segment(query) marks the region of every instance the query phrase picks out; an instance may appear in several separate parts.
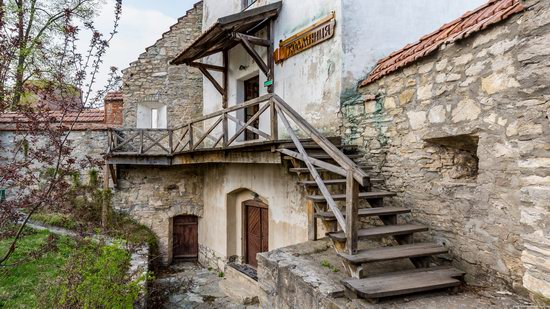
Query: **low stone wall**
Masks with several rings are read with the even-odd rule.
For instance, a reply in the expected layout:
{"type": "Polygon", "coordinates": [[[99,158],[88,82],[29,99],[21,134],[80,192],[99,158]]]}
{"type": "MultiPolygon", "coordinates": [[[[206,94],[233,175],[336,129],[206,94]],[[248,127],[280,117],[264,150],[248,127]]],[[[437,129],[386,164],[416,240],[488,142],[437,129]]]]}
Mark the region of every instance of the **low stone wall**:
{"type": "Polygon", "coordinates": [[[550,214],[548,203],[550,196],[550,103],[548,94],[550,90],[550,1],[525,1],[526,11],[468,38],[446,46],[429,56],[362,89],[363,100],[342,108],[346,142],[361,146],[365,154],[365,162],[373,166],[374,172],[386,179],[385,187],[399,194],[389,204],[411,208],[413,212],[411,220],[423,223],[433,228],[430,237],[449,247],[458,267],[466,271],[468,282],[510,285],[518,291],[529,290],[533,295],[539,294],[550,299],[550,237],[548,225],[550,214]]]}

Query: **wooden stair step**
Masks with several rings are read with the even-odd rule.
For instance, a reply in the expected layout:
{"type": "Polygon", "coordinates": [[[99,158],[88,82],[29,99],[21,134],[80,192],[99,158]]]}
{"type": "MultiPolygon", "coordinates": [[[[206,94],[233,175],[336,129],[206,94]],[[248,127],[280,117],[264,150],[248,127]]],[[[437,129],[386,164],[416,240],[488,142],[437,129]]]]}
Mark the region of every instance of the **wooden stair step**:
{"type": "MultiPolygon", "coordinates": [[[[354,150],[358,148],[356,145],[351,145],[333,144],[335,147],[341,150],[354,150]]],[[[302,143],[303,148],[306,149],[321,149],[323,148],[319,145],[315,143],[302,143]]],[[[281,148],[290,149],[295,149],[297,148],[293,143],[291,144],[285,144],[280,146],[281,148]]]]}
{"type": "MultiPolygon", "coordinates": [[[[329,160],[333,158],[329,155],[325,153],[320,153],[318,154],[308,154],[310,157],[321,160],[329,160]]],[[[362,158],[364,156],[360,154],[351,154],[349,155],[345,155],[349,158],[353,160],[354,159],[362,158]]],[[[291,160],[295,158],[288,156],[284,156],[283,159],[286,160],[291,160]]]]}
{"type": "MultiPolygon", "coordinates": [[[[310,173],[309,169],[306,167],[300,167],[298,168],[289,168],[289,172],[298,173],[310,173]]],[[[319,172],[324,172],[329,170],[323,169],[325,168],[316,167],[315,169],[319,172]]],[[[357,166],[361,169],[366,170],[370,169],[362,166],[357,166]]]]}
{"type": "Polygon", "coordinates": [[[446,268],[430,268],[418,269],[407,272],[389,273],[367,278],[359,279],[350,278],[342,280],[344,286],[362,298],[376,298],[400,295],[446,288],[455,287],[461,285],[460,279],[465,273],[451,267],[446,268]]]}
{"type": "MultiPolygon", "coordinates": [[[[377,199],[396,196],[396,193],[392,192],[384,191],[373,191],[369,192],[360,192],[359,194],[359,198],[366,199],[377,199]]],[[[306,198],[315,202],[326,202],[325,196],[321,195],[308,195],[310,196],[306,196],[306,198]]],[[[347,195],[343,194],[333,194],[332,197],[335,201],[340,200],[345,200],[347,195]]]]}
{"type": "MultiPolygon", "coordinates": [[[[342,185],[346,184],[346,179],[332,179],[328,180],[323,180],[323,183],[328,186],[329,185],[342,185]]],[[[309,180],[305,181],[299,181],[298,184],[301,185],[309,187],[313,187],[317,186],[317,185],[316,181],[312,180],[309,180]]],[[[385,180],[386,179],[380,178],[370,178],[370,182],[384,182],[385,180]]]]}
{"type": "Polygon", "coordinates": [[[392,260],[406,258],[423,257],[441,254],[448,253],[448,249],[435,243],[420,243],[416,244],[410,244],[363,250],[358,251],[356,254],[352,255],[344,253],[337,254],[353,264],[359,264],[372,262],[392,260]]]}
{"type": "MultiPolygon", "coordinates": [[[[428,227],[420,225],[410,224],[405,224],[401,225],[394,225],[380,226],[363,229],[358,229],[358,239],[368,239],[384,237],[384,236],[403,235],[412,234],[417,232],[421,232],[428,231],[428,227]]],[[[337,232],[333,232],[328,234],[333,240],[341,242],[346,241],[346,235],[342,230],[337,232]]]]}
{"type": "MultiPolygon", "coordinates": [[[[363,208],[359,209],[358,214],[359,217],[384,216],[387,215],[394,215],[408,213],[412,211],[409,209],[397,207],[379,207],[377,208],[363,208]]],[[[315,214],[315,216],[324,220],[329,221],[333,221],[337,219],[331,210],[326,212],[322,212],[315,214]]]]}

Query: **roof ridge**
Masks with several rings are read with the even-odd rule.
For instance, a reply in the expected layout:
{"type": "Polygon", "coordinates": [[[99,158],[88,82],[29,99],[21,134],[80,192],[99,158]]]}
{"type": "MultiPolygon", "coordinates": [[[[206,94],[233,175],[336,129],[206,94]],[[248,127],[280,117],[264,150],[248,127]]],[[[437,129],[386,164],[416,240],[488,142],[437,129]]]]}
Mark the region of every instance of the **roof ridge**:
{"type": "Polygon", "coordinates": [[[359,88],[365,86],[376,80],[413,62],[423,57],[436,50],[444,44],[451,43],[464,38],[489,26],[505,19],[516,13],[526,9],[520,0],[491,0],[474,10],[468,11],[458,18],[445,24],[436,30],[423,36],[417,42],[407,44],[402,48],[379,60],[366,79],[359,84],[359,88]]]}

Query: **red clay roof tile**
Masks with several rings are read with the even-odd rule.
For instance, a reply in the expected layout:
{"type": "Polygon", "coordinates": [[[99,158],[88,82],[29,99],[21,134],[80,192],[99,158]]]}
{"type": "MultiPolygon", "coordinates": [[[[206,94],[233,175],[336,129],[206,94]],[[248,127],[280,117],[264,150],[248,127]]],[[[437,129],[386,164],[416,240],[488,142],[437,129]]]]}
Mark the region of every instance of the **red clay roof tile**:
{"type": "Polygon", "coordinates": [[[110,91],[112,92],[108,92],[104,99],[106,101],[116,101],[123,100],[123,92],[121,91],[110,91]]]}
{"type": "Polygon", "coordinates": [[[360,85],[361,88],[397,70],[406,66],[436,50],[444,44],[451,43],[467,37],[472,34],[509,17],[514,14],[522,11],[525,9],[520,0],[491,0],[484,5],[473,11],[466,12],[463,16],[451,22],[444,25],[437,30],[420,38],[419,42],[407,45],[403,48],[378,61],[376,66],[369,75],[360,85]]]}

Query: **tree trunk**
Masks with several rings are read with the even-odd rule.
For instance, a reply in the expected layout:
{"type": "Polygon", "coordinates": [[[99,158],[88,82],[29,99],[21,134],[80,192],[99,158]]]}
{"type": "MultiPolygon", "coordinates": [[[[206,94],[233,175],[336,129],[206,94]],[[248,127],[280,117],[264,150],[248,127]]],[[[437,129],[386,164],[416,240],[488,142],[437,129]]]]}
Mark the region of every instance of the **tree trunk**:
{"type": "Polygon", "coordinates": [[[16,1],[17,6],[18,24],[17,22],[18,40],[18,55],[16,71],[15,78],[15,84],[12,103],[12,106],[15,107],[20,103],[23,87],[24,73],[26,57],[27,49],[26,51],[27,43],[25,38],[24,15],[25,17],[24,6],[24,0],[16,1]]]}

